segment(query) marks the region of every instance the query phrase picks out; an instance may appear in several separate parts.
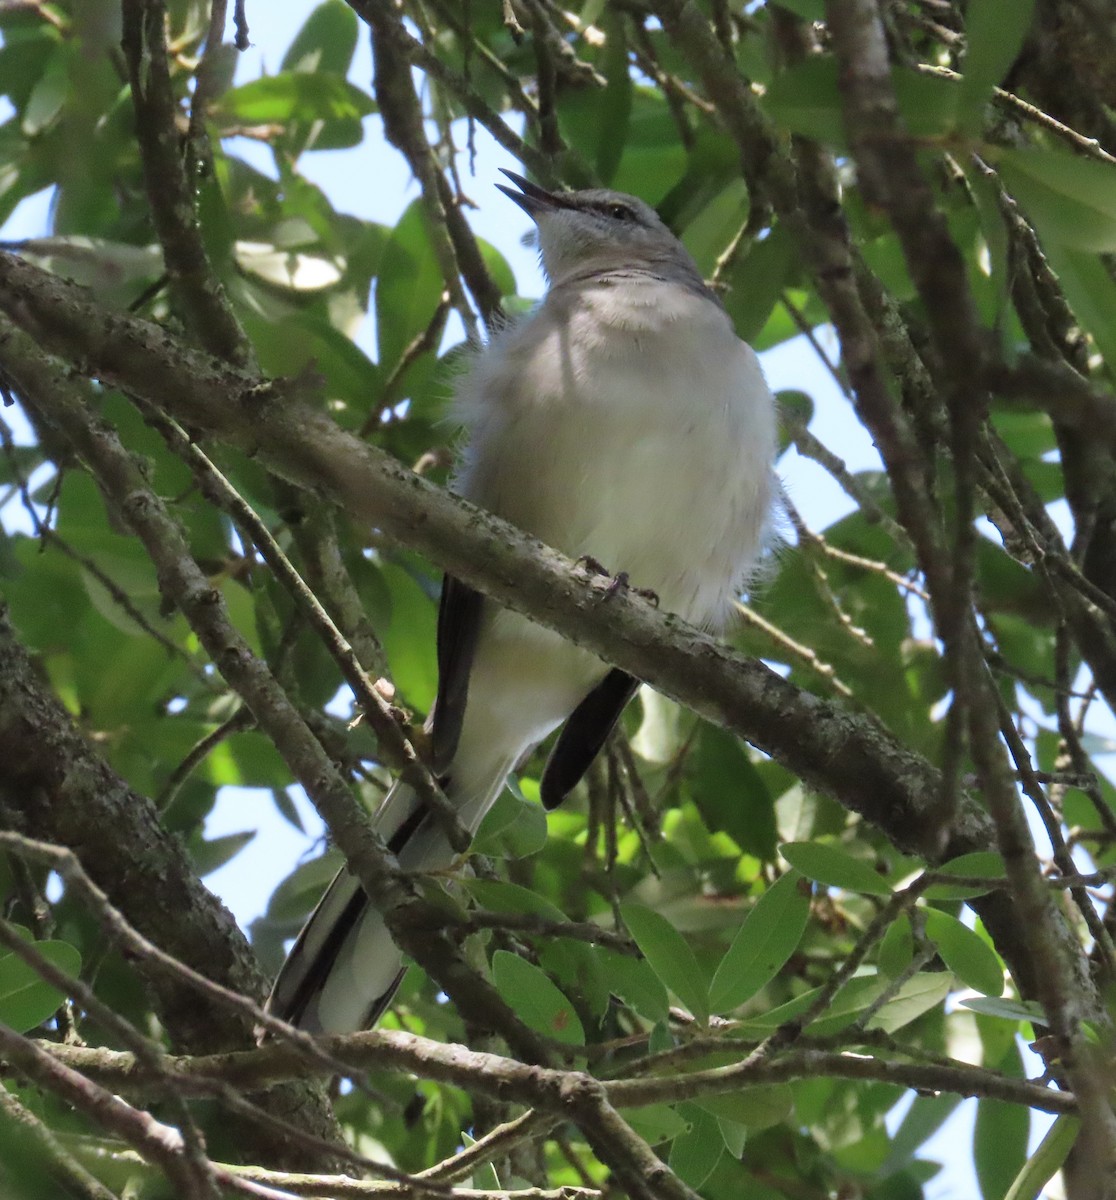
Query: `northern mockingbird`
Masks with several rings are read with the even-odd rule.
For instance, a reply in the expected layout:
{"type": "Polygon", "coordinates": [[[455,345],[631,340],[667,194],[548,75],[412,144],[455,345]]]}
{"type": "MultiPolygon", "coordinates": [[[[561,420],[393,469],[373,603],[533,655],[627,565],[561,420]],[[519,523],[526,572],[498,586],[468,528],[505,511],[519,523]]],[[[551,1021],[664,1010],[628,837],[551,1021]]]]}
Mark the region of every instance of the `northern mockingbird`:
{"type": "MultiPolygon", "coordinates": [[[[551,193],[507,171],[519,191],[499,185],[534,221],[549,291],[533,315],[500,331],[476,358],[457,390],[457,413],[471,434],[454,486],[460,494],[574,558],[590,557],[658,595],[661,607],[711,631],[720,629],[761,547],[771,504],[776,440],[774,403],[753,351],[735,335],[728,316],[683,246],[646,203],[609,189],[551,193]]],[[[435,769],[464,826],[474,832],[518,761],[564,721],[541,781],[543,802],[553,808],[580,780],[639,684],[633,677],[447,576],[444,582],[438,625],[439,688],[430,723],[435,769]]],[[[401,958],[382,920],[350,873],[342,868],[300,934],[268,1000],[271,1011],[311,1031],[348,1032],[373,1024],[388,1006],[402,971],[401,958]]],[[[375,816],[376,828],[406,871],[445,869],[455,856],[438,822],[424,813],[410,789],[397,782],[375,816]]]]}

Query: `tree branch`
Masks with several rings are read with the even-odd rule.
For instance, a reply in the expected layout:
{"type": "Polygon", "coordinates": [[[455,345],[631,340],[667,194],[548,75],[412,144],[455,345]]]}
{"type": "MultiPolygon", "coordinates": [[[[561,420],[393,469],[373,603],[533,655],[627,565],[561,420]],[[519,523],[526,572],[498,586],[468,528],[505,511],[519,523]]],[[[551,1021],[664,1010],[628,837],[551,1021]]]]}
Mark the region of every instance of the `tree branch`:
{"type": "MultiPolygon", "coordinates": [[[[538,1068],[501,1055],[481,1052],[399,1031],[378,1030],[318,1039],[329,1058],[347,1063],[356,1070],[393,1069],[502,1100],[528,1105],[542,1112],[568,1116],[568,1089],[586,1080],[599,1087],[610,1104],[624,1109],[724,1094],[745,1088],[820,1076],[881,1081],[912,1088],[999,1099],[1053,1113],[1078,1111],[1074,1095],[1036,1082],[1012,1078],[984,1068],[958,1064],[906,1062],[862,1054],[824,1050],[805,1044],[761,1060],[748,1059],[715,1068],[671,1072],[640,1079],[597,1080],[578,1071],[538,1068]]],[[[249,1091],[306,1071],[308,1061],[292,1047],[275,1041],[254,1050],[165,1060],[166,1079],[173,1082],[176,1073],[193,1084],[218,1081],[249,1091]]],[[[135,1098],[158,1095],[162,1081],[151,1079],[130,1052],[51,1044],[46,1048],[62,1062],[106,1087],[135,1098]]],[[[707,1048],[706,1056],[740,1053],[737,1042],[725,1037],[719,1049],[707,1048]]]]}
{"type": "Polygon", "coordinates": [[[179,113],[170,73],[170,62],[165,38],[166,8],[162,0],[123,0],[123,47],[128,66],[138,139],[151,213],[179,312],[201,345],[220,358],[250,368],[254,362],[254,352],[212,268],[196,218],[193,200],[193,182],[186,177],[176,121],[179,113]]]}

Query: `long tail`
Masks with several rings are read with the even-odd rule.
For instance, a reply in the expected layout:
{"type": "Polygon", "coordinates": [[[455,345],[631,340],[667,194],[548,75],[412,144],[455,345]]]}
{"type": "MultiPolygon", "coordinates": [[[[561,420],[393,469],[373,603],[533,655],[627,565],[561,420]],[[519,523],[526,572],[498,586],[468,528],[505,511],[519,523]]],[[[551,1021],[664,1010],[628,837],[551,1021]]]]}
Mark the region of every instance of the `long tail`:
{"type": "MultiPolygon", "coordinates": [[[[402,958],[381,916],[347,867],[342,867],[305,924],[280,971],[267,1002],[266,1010],[310,1032],[341,1033],[358,1031],[374,1024],[388,1007],[403,974],[402,958]]],[[[387,796],[376,818],[377,828],[405,869],[419,872],[443,869],[453,862],[455,854],[437,822],[426,817],[412,790],[398,782],[387,796]]]]}

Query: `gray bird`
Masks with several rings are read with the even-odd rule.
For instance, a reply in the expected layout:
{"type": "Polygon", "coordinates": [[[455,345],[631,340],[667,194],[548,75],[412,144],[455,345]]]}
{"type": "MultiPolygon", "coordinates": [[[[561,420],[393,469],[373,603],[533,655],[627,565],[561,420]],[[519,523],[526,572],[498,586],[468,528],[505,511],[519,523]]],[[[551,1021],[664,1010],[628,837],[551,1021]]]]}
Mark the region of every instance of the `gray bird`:
{"type": "MultiPolygon", "coordinates": [[[[454,490],[575,559],[589,556],[658,596],[661,607],[709,630],[720,630],[761,548],[774,492],[775,406],[753,350],[737,337],[719,300],[707,287],[688,252],[648,205],[629,195],[602,189],[552,193],[506,171],[520,191],[500,186],[534,221],[549,290],[534,314],[501,330],[475,359],[457,389],[457,413],[470,434],[454,490]]],[[[438,624],[439,688],[429,723],[435,769],[465,828],[475,831],[518,761],[564,722],[542,776],[543,804],[556,806],[579,781],[639,685],[633,677],[448,576],[444,582],[438,624]]],[[[310,1031],[349,1032],[374,1024],[389,1004],[403,970],[400,953],[354,877],[343,867],[304,927],[279,974],[268,1003],[272,1012],[310,1031]]],[[[438,822],[425,814],[411,789],[397,782],[375,816],[376,828],[406,871],[433,871],[451,866],[455,856],[438,822]]]]}

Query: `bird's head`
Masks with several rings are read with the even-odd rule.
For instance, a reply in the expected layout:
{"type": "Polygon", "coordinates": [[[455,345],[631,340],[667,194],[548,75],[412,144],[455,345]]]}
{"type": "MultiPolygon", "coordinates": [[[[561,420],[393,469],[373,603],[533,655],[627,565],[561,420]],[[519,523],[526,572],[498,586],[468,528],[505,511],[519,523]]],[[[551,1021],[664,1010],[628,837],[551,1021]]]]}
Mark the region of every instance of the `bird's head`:
{"type": "Polygon", "coordinates": [[[665,270],[701,284],[701,276],[688,252],[648,204],[633,196],[608,189],[550,192],[507,170],[502,171],[520,190],[496,185],[531,217],[537,228],[543,269],[553,285],[584,271],[624,268],[647,268],[665,270]]]}

